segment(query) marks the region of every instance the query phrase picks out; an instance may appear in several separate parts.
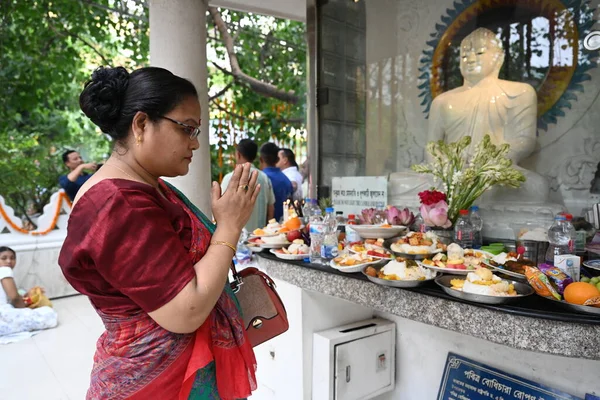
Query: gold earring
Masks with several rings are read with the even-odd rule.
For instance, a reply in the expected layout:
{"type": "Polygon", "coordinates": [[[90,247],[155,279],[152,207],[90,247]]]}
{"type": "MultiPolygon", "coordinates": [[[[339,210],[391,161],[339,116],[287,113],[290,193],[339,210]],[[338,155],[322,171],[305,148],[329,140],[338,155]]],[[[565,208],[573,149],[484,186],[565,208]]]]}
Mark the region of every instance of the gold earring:
{"type": "Polygon", "coordinates": [[[137,136],[136,139],[136,145],[138,145],[138,146],[142,143],[142,139],[141,136],[137,136]]]}

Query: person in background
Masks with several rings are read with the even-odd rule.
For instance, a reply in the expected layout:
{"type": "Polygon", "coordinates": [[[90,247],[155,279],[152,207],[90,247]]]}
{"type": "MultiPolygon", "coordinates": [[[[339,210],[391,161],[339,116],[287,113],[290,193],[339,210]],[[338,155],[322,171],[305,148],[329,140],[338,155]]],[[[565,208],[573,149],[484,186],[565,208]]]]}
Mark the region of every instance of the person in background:
{"type": "Polygon", "coordinates": [[[303,201],[303,187],[302,189],[303,178],[299,170],[298,165],[295,159],[295,155],[291,149],[284,148],[280,150],[278,154],[279,160],[277,166],[288,178],[292,184],[293,192],[293,200],[303,201]]]}
{"type": "Polygon", "coordinates": [[[41,307],[34,309],[27,308],[28,301],[19,292],[14,277],[13,271],[16,265],[16,255],[15,251],[8,247],[0,246],[0,343],[9,343],[16,340],[14,335],[20,335],[20,338],[25,338],[31,336],[28,332],[45,329],[52,328],[56,326],[58,322],[57,313],[50,307],[41,307]],[[11,335],[12,339],[7,338],[11,335]]]}
{"type": "Polygon", "coordinates": [[[260,168],[270,179],[275,196],[274,215],[275,218],[278,222],[283,216],[283,202],[289,198],[293,192],[292,184],[288,178],[277,166],[279,159],[278,155],[279,151],[279,147],[273,143],[269,142],[262,145],[260,149],[260,168]]]}
{"type": "MultiPolygon", "coordinates": [[[[245,226],[246,230],[250,233],[256,229],[264,227],[270,219],[274,218],[274,211],[275,197],[271,182],[267,175],[255,168],[252,164],[256,158],[258,150],[257,144],[252,139],[242,139],[237,146],[235,154],[237,164],[241,164],[250,163],[252,172],[258,173],[258,183],[260,183],[262,189],[258,196],[251,216],[245,226]]],[[[221,183],[223,193],[228,186],[233,173],[233,171],[225,175],[221,183]]]]}
{"type": "Polygon", "coordinates": [[[78,152],[73,150],[68,150],[63,153],[62,158],[63,162],[70,172],[67,174],[59,177],[59,184],[65,191],[68,197],[73,201],[77,193],[81,187],[92,175],[84,171],[88,171],[95,172],[97,168],[97,164],[93,163],[85,163],[78,152]]]}

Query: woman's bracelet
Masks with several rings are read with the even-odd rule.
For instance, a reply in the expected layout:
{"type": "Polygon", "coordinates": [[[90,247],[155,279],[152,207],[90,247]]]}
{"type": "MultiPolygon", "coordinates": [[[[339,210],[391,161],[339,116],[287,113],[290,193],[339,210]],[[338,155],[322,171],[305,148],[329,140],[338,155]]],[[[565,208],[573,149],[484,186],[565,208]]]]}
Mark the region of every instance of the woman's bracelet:
{"type": "Polygon", "coordinates": [[[234,255],[235,255],[237,251],[235,246],[230,243],[225,241],[220,241],[216,240],[209,243],[212,245],[223,245],[228,247],[233,251],[234,255]]]}

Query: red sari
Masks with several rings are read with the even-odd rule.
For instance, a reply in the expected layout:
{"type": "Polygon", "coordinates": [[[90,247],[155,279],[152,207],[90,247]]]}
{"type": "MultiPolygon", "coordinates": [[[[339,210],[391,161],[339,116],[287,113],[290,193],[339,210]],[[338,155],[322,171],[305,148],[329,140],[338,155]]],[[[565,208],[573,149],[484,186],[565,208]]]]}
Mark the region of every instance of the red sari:
{"type": "Polygon", "coordinates": [[[256,364],[252,349],[247,339],[235,298],[226,287],[210,315],[201,327],[194,334],[175,334],[160,327],[148,314],[172,300],[195,276],[194,264],[205,254],[214,228],[187,200],[161,182],[161,187],[169,199],[164,199],[154,187],[118,178],[98,182],[81,198],[70,216],[67,236],[60,254],[59,263],[65,276],[75,289],[88,296],[104,323],[106,330],[98,341],[87,399],[149,399],[187,399],[190,391],[209,364],[216,365],[215,393],[222,399],[246,398],[256,387],[255,374],[256,364]]]}

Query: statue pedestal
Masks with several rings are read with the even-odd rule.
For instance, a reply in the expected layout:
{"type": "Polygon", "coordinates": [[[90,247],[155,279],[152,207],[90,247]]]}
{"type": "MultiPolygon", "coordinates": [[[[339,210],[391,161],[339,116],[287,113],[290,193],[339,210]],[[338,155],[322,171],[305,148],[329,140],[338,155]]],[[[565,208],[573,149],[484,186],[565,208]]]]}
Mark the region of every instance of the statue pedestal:
{"type": "MultiPolygon", "coordinates": [[[[487,195],[492,193],[487,193],[475,203],[480,209],[480,213],[484,222],[483,236],[498,239],[515,239],[516,234],[523,228],[529,229],[538,228],[548,229],[552,225],[555,214],[566,211],[564,206],[548,202],[520,201],[507,201],[506,191],[517,190],[508,188],[500,188],[503,193],[502,200],[496,201],[493,196],[487,195]]],[[[409,208],[415,213],[419,212],[420,203],[418,193],[424,190],[430,189],[435,186],[430,176],[408,172],[399,172],[390,174],[388,182],[388,204],[409,208]]]]}

